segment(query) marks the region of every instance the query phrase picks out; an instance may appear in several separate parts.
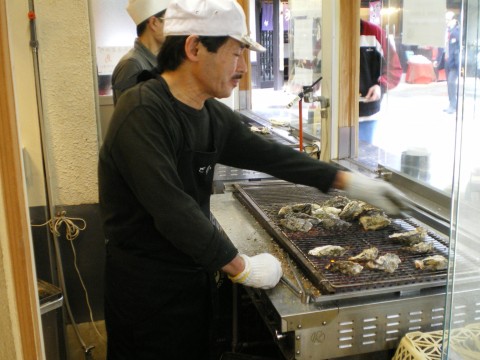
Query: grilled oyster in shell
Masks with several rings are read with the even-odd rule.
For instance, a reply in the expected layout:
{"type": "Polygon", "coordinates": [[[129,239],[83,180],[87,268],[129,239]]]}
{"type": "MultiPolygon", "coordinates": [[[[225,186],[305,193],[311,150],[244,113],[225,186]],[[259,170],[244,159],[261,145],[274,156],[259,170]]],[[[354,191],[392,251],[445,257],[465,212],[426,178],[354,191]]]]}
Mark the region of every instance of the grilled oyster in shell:
{"type": "Polygon", "coordinates": [[[280,225],[290,230],[295,231],[307,232],[311,230],[313,226],[312,222],[307,219],[303,219],[299,217],[291,216],[287,216],[286,218],[282,219],[280,219],[280,225]]]}
{"type": "Polygon", "coordinates": [[[345,248],[341,246],[331,245],[326,245],[324,246],[316,247],[312,249],[308,252],[309,255],[318,256],[316,257],[331,256],[340,256],[344,254],[348,249],[345,248]]]}
{"type": "Polygon", "coordinates": [[[365,214],[360,216],[359,221],[364,229],[365,230],[378,230],[386,227],[391,224],[391,220],[382,212],[376,211],[370,211],[365,214]]]}
{"type": "Polygon", "coordinates": [[[415,266],[417,269],[426,270],[442,270],[447,269],[448,265],[448,259],[441,255],[433,255],[420,260],[415,260],[415,266]]]}
{"type": "Polygon", "coordinates": [[[367,268],[372,269],[378,270],[382,270],[389,273],[393,273],[398,267],[401,262],[401,260],[398,256],[398,255],[391,253],[386,253],[375,260],[373,261],[369,261],[366,265],[367,268]]]}
{"type": "Polygon", "coordinates": [[[333,207],[323,207],[317,209],[312,212],[312,215],[320,219],[320,225],[324,228],[330,230],[343,230],[351,226],[351,223],[345,221],[339,218],[338,213],[341,211],[333,207]]]}
{"type": "Polygon", "coordinates": [[[338,216],[340,217],[340,218],[347,221],[352,221],[358,218],[364,211],[366,203],[361,201],[354,201],[356,200],[348,202],[338,216]]]}
{"type": "Polygon", "coordinates": [[[332,198],[325,201],[322,205],[322,206],[327,207],[334,207],[338,209],[343,209],[351,200],[348,198],[344,196],[336,196],[332,198]]]}
{"type": "Polygon", "coordinates": [[[414,254],[425,254],[431,252],[434,248],[433,243],[421,242],[410,246],[401,248],[405,251],[414,254]]]}
{"type": "Polygon", "coordinates": [[[348,260],[353,261],[367,261],[374,260],[377,258],[379,250],[375,247],[371,247],[362,251],[362,252],[355,256],[348,258],[348,260]]]}
{"type": "Polygon", "coordinates": [[[427,234],[427,230],[421,227],[418,227],[414,229],[415,230],[404,232],[399,233],[395,233],[389,236],[389,238],[393,240],[401,243],[407,246],[412,246],[412,245],[420,243],[425,240],[425,238],[427,234]]]}
{"type": "Polygon", "coordinates": [[[339,260],[340,261],[336,261],[332,262],[326,266],[326,269],[331,271],[334,272],[339,272],[346,275],[353,275],[353,276],[357,275],[363,270],[363,266],[356,262],[339,260]]]}
{"type": "Polygon", "coordinates": [[[293,213],[300,213],[311,214],[312,204],[310,203],[297,203],[299,204],[288,205],[284,206],[279,210],[278,215],[284,217],[292,214],[293,213]]]}

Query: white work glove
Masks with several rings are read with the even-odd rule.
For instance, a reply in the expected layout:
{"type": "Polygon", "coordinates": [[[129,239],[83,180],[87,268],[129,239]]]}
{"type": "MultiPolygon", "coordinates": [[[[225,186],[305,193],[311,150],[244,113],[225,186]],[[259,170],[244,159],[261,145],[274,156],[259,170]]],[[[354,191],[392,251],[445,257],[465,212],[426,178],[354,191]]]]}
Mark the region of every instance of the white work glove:
{"type": "Polygon", "coordinates": [[[244,260],[245,266],[244,270],[241,273],[234,276],[233,277],[229,276],[232,282],[238,283],[255,288],[268,289],[275,287],[280,280],[283,273],[281,265],[278,259],[269,253],[263,253],[258,255],[250,257],[244,254],[239,255],[244,260]]]}
{"type": "Polygon", "coordinates": [[[344,189],[347,193],[347,197],[354,199],[361,200],[370,204],[382,210],[387,214],[392,215],[399,215],[401,210],[403,210],[407,208],[404,195],[390,184],[382,180],[372,179],[360,174],[348,173],[349,177],[345,186],[344,189]]]}

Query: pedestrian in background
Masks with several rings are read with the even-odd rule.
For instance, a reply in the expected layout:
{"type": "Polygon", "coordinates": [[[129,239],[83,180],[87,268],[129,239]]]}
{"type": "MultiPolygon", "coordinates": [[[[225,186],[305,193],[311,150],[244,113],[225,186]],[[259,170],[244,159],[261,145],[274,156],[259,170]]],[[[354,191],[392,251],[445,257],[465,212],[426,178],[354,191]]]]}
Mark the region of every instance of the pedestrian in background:
{"type": "Polygon", "coordinates": [[[460,66],[459,62],[460,52],[460,31],[459,24],[452,11],[447,12],[445,17],[447,25],[447,33],[446,31],[447,42],[444,54],[444,63],[447,80],[447,85],[449,102],[449,106],[443,111],[449,114],[456,113],[457,105],[457,93],[458,81],[460,66]]]}
{"type": "Polygon", "coordinates": [[[378,117],[371,117],[380,111],[383,95],[389,90],[393,89],[399,84],[402,74],[402,69],[399,58],[394,45],[387,37],[381,27],[365,20],[361,20],[360,25],[360,79],[359,128],[359,140],[368,143],[372,143],[378,122],[378,117]]]}

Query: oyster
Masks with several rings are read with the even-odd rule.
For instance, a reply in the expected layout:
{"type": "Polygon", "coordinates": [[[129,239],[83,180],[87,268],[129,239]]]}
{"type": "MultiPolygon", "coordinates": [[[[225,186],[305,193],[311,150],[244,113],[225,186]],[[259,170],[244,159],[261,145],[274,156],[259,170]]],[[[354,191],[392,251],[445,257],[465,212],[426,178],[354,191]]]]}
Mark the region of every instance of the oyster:
{"type": "Polygon", "coordinates": [[[418,227],[411,231],[399,233],[395,233],[389,236],[389,238],[399,242],[405,245],[410,246],[417,244],[421,242],[425,239],[427,233],[426,229],[425,229],[421,227],[418,227]]]}
{"type": "Polygon", "coordinates": [[[340,246],[330,245],[326,245],[324,246],[316,247],[312,249],[308,252],[309,255],[318,256],[316,257],[329,256],[340,256],[344,254],[348,249],[345,248],[340,246]]]}
{"type": "Polygon", "coordinates": [[[261,127],[251,126],[250,129],[252,132],[264,134],[268,134],[272,133],[269,131],[271,130],[266,127],[261,127]]]}
{"type": "Polygon", "coordinates": [[[335,208],[331,207],[323,207],[313,211],[311,214],[320,219],[320,223],[323,228],[330,230],[342,230],[347,228],[351,226],[351,224],[339,218],[338,215],[339,210],[335,208]]]}
{"type": "Polygon", "coordinates": [[[334,272],[341,272],[342,274],[351,275],[357,275],[363,270],[363,266],[358,263],[351,261],[344,261],[340,260],[338,261],[334,261],[327,265],[326,269],[331,271],[334,272]]]}
{"type": "Polygon", "coordinates": [[[291,216],[287,216],[286,218],[282,219],[280,219],[280,225],[290,230],[294,231],[298,231],[307,232],[312,229],[313,225],[311,221],[308,219],[303,219],[299,217],[291,216]]]}
{"type": "Polygon", "coordinates": [[[355,200],[348,203],[347,203],[339,215],[340,218],[347,221],[351,221],[357,219],[364,211],[364,205],[366,205],[366,203],[361,201],[355,201],[355,200]]]}
{"type": "Polygon", "coordinates": [[[334,207],[323,206],[320,206],[316,207],[312,207],[312,215],[319,217],[326,216],[330,215],[338,217],[342,210],[334,207]]]}
{"type": "Polygon", "coordinates": [[[320,219],[314,216],[303,213],[296,213],[286,217],[291,217],[303,219],[307,220],[313,224],[311,225],[316,225],[320,223],[321,221],[320,219]]]}
{"type": "Polygon", "coordinates": [[[424,254],[432,251],[434,247],[433,243],[421,242],[408,247],[403,247],[402,250],[412,253],[419,254],[424,254]]]}
{"type": "Polygon", "coordinates": [[[372,210],[363,215],[360,217],[359,221],[365,230],[378,230],[386,227],[390,225],[391,221],[383,212],[379,211],[372,210]]]}
{"type": "Polygon", "coordinates": [[[391,253],[386,253],[375,260],[373,261],[369,261],[366,265],[367,268],[371,269],[382,270],[389,273],[393,273],[398,267],[401,262],[401,260],[398,256],[398,255],[391,253]]]}
{"type": "Polygon", "coordinates": [[[353,261],[365,261],[374,260],[377,258],[378,254],[378,250],[376,247],[372,247],[362,251],[362,252],[355,256],[348,258],[348,260],[353,261]]]}
{"type": "Polygon", "coordinates": [[[336,196],[332,198],[325,201],[322,205],[322,206],[327,207],[334,207],[338,209],[343,209],[351,200],[348,198],[344,196],[336,196]]]}
{"type": "Polygon", "coordinates": [[[323,228],[330,230],[342,230],[346,229],[351,226],[351,223],[342,220],[338,218],[323,218],[325,219],[321,219],[320,224],[323,228]]]}
{"type": "Polygon", "coordinates": [[[442,270],[447,269],[448,265],[448,259],[441,255],[433,255],[420,260],[415,260],[415,266],[417,269],[426,270],[442,270]]]}
{"type": "Polygon", "coordinates": [[[283,207],[279,210],[278,215],[284,217],[293,213],[300,213],[311,214],[312,204],[310,203],[300,203],[298,204],[288,205],[283,207]]]}

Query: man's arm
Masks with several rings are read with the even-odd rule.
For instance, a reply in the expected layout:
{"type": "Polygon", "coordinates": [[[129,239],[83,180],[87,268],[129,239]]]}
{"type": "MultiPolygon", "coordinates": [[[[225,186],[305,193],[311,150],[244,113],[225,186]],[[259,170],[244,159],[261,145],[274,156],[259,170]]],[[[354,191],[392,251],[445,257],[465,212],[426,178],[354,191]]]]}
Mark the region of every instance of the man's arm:
{"type": "Polygon", "coordinates": [[[382,89],[382,93],[384,93],[388,90],[395,88],[400,82],[403,71],[400,61],[393,42],[386,34],[382,29],[381,31],[381,41],[383,52],[383,56],[385,60],[384,64],[387,66],[383,66],[382,74],[379,80],[379,83],[382,89]]]}

